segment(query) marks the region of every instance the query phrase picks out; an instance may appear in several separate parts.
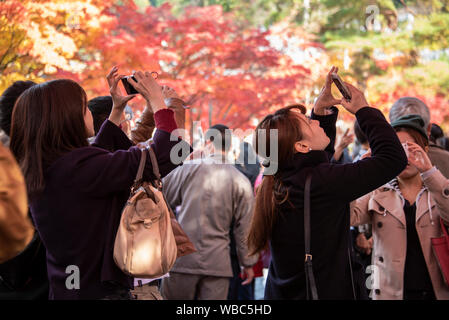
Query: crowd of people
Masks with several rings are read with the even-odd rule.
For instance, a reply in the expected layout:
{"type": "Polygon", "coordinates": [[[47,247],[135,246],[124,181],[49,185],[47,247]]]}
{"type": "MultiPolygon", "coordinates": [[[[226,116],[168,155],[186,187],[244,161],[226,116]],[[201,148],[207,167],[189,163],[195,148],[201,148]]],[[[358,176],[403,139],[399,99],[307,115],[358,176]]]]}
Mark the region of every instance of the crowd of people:
{"type": "MultiPolygon", "coordinates": [[[[440,126],[431,122],[429,108],[418,98],[402,97],[390,108],[389,123],[380,111],[370,105],[361,91],[347,82],[352,99],[336,99],[331,92],[333,73],[338,73],[338,68],[332,67],[308,117],[306,107],[297,104],[282,108],[262,118],[254,133],[253,145],[241,141],[239,156],[231,152],[233,136],[229,127],[218,123],[207,130],[205,145],[194,151],[178,132],[185,127],[185,104],[174,89],[160,84],[149,72],[137,71],[128,81],[138,93],[123,95],[119,85],[124,77],[115,66],[107,76],[110,94],[89,100],[79,83],[65,79],[43,82],[17,81],[0,96],[1,145],[0,154],[0,299],[213,300],[254,300],[254,278],[263,276],[263,269],[268,268],[264,299],[365,299],[420,300],[449,299],[449,289],[432,248],[431,239],[442,236],[444,224],[449,225],[449,142],[440,126]],[[175,212],[176,219],[196,251],[178,257],[170,272],[158,278],[138,278],[123,272],[115,263],[113,256],[116,233],[141,161],[142,150],[149,147],[155,152],[166,202],[175,212]],[[337,137],[338,105],[355,116],[354,127],[337,137]],[[145,99],[146,107],[136,119],[127,103],[139,94],[145,99]],[[73,265],[79,272],[79,281],[74,287],[67,284],[73,265]],[[180,147],[184,150],[181,164],[172,157],[180,147]],[[369,269],[378,281],[368,281],[369,269]],[[276,131],[275,140],[271,134],[258,134],[276,131]],[[265,170],[273,166],[278,169],[274,172],[265,170]]],[[[153,164],[149,154],[142,171],[144,181],[154,179],[153,164]]]]}

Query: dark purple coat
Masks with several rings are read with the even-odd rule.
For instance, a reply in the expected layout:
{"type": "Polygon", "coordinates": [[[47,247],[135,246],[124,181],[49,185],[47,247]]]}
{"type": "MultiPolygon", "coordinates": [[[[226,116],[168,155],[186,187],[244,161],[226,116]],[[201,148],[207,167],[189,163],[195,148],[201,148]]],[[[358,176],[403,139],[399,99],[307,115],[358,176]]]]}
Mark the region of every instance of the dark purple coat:
{"type": "MultiPolygon", "coordinates": [[[[42,194],[30,204],[31,212],[38,231],[47,250],[47,262],[50,285],[50,299],[98,299],[112,293],[110,286],[104,285],[112,282],[128,288],[133,288],[132,278],[124,274],[113,262],[113,247],[122,209],[125,204],[135,177],[141,156],[139,147],[132,147],[132,143],[118,127],[107,120],[102,126],[93,146],[79,148],[64,155],[54,162],[45,172],[45,188],[42,194]],[[66,268],[71,265],[78,266],[80,273],[80,288],[69,290],[66,286],[66,279],[71,273],[66,274],[66,268]]],[[[170,150],[179,141],[170,141],[170,132],[176,127],[172,110],[165,109],[154,114],[158,130],[154,136],[152,147],[155,151],[162,176],[167,174],[177,166],[170,162],[170,150]]],[[[147,160],[143,178],[149,178],[152,174],[151,160],[147,160]]]]}

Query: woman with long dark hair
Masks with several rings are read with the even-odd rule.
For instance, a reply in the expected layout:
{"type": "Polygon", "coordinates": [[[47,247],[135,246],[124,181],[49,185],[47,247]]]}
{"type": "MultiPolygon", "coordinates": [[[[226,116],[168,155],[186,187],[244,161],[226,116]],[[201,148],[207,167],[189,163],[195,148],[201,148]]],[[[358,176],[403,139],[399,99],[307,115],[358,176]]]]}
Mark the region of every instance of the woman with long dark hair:
{"type": "MultiPolygon", "coordinates": [[[[87,138],[94,134],[92,116],[88,110],[85,92],[76,82],[64,79],[51,81],[36,85],[25,91],[18,100],[13,111],[11,135],[11,149],[18,161],[23,172],[29,196],[31,214],[47,251],[47,262],[50,285],[50,299],[130,299],[129,289],[133,287],[132,278],[120,271],[113,261],[113,248],[115,236],[120,220],[120,214],[129,194],[129,190],[135,177],[141,156],[141,149],[135,147],[119,127],[120,118],[126,103],[135,96],[121,96],[116,89],[121,77],[115,67],[108,76],[114,105],[109,119],[104,122],[93,145],[89,146],[87,138]]],[[[139,82],[129,81],[150,102],[153,110],[157,129],[151,146],[154,150],[163,176],[176,167],[170,160],[170,150],[179,141],[170,141],[170,134],[176,127],[173,112],[166,108],[160,87],[149,73],[136,72],[135,77],[139,82]]],[[[147,160],[143,178],[148,179],[152,176],[151,160],[147,160]]]]}
{"type": "MultiPolygon", "coordinates": [[[[325,85],[313,108],[311,119],[305,116],[305,108],[301,106],[294,106],[281,109],[263,119],[255,131],[277,129],[278,135],[277,147],[278,169],[275,174],[265,176],[257,194],[254,215],[248,239],[248,243],[253,253],[259,252],[269,245],[272,255],[265,291],[265,299],[307,299],[305,268],[304,211],[304,193],[306,177],[312,175],[310,196],[311,216],[311,256],[319,299],[353,299],[348,251],[349,219],[349,203],[390,180],[406,167],[407,159],[403,149],[395,133],[380,111],[369,107],[361,91],[347,83],[353,97],[350,101],[335,99],[331,93],[332,78],[330,74],[339,70],[333,67],[327,76],[325,85]],[[334,147],[338,109],[332,106],[342,104],[350,113],[355,114],[363,131],[368,138],[373,153],[373,157],[351,164],[330,164],[329,160],[334,152],[334,147]]],[[[270,139],[259,140],[256,133],[256,150],[261,157],[260,148],[269,149],[270,139]]],[[[271,157],[276,150],[268,150],[271,157]]]]}

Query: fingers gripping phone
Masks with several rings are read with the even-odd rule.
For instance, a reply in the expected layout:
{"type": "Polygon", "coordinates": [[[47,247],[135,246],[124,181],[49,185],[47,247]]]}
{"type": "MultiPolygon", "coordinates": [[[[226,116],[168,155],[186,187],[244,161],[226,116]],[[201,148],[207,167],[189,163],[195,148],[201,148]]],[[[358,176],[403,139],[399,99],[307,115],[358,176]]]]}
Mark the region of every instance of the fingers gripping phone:
{"type": "Polygon", "coordinates": [[[138,82],[136,78],[133,76],[128,76],[121,79],[123,85],[125,89],[127,94],[129,95],[133,94],[137,94],[139,92],[128,82],[128,78],[132,78],[134,81],[138,82]]]}
{"type": "Polygon", "coordinates": [[[333,81],[344,98],[348,101],[350,101],[352,97],[350,90],[347,87],[343,82],[339,75],[335,73],[332,73],[331,76],[333,81]]]}
{"type": "MultiPolygon", "coordinates": [[[[139,92],[128,82],[128,78],[130,78],[134,80],[135,82],[139,82],[138,81],[134,76],[128,76],[121,79],[121,80],[126,91],[128,95],[134,94],[138,94],[139,92]]],[[[159,78],[158,77],[158,73],[154,71],[152,73],[151,71],[151,76],[155,79],[159,78]]]]}

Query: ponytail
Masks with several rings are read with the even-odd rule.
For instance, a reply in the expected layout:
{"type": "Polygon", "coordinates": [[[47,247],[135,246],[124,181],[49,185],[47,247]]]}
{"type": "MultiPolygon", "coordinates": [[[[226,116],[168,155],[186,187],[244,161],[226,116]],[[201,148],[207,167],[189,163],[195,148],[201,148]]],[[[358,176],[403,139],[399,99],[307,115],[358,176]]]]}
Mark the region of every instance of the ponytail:
{"type": "Polygon", "coordinates": [[[274,175],[266,175],[263,179],[261,184],[257,190],[255,204],[254,212],[251,223],[248,239],[248,244],[250,255],[256,254],[268,247],[268,242],[271,237],[273,226],[276,221],[277,217],[278,206],[288,201],[288,190],[283,185],[280,180],[275,179],[274,175]]]}

